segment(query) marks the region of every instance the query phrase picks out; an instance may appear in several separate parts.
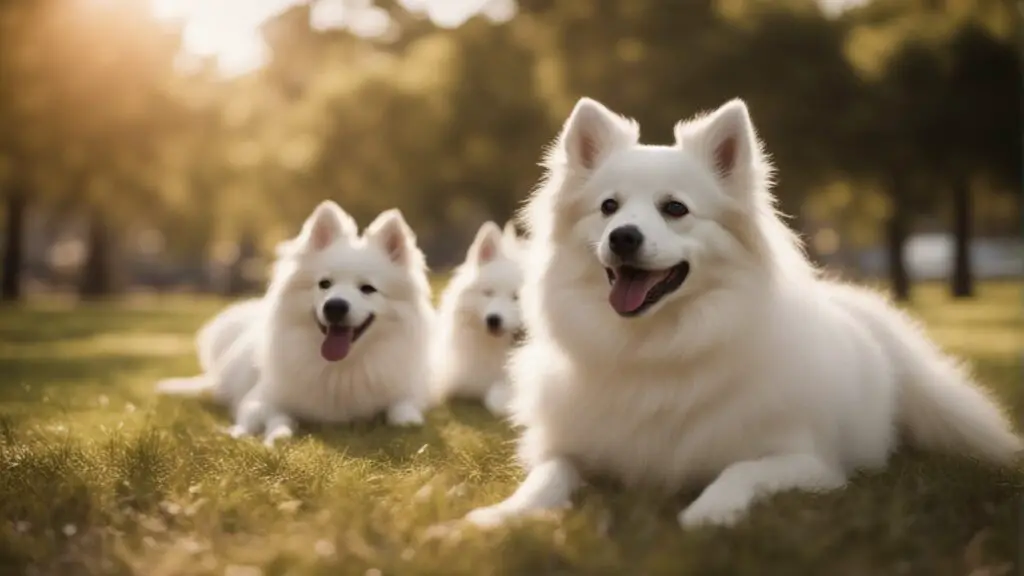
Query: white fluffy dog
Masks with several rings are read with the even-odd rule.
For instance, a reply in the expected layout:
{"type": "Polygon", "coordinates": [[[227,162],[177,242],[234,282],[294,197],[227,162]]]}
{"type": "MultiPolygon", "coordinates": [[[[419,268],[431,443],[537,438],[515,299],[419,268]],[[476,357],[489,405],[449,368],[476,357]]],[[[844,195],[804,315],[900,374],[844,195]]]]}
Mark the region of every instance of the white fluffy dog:
{"type": "Polygon", "coordinates": [[[207,322],[197,333],[196,346],[201,372],[198,376],[187,378],[174,378],[163,380],[157,384],[157,390],[164,394],[187,395],[210,395],[216,403],[229,409],[233,417],[242,399],[255,384],[259,376],[254,360],[257,331],[252,329],[261,323],[264,307],[261,299],[249,299],[230,305],[207,322]]]}
{"type": "Polygon", "coordinates": [[[163,392],[193,393],[208,389],[235,413],[234,436],[264,433],[265,444],[293,434],[297,421],[335,423],[370,417],[383,411],[392,425],[422,425],[422,410],[428,397],[429,338],[433,317],[425,263],[414,236],[398,210],[386,210],[359,236],[355,221],[332,201],[321,202],[306,222],[299,237],[283,245],[265,298],[229,307],[199,333],[198,344],[204,375],[195,378],[164,381],[157,386],[163,392]]]}
{"type": "Polygon", "coordinates": [[[734,99],[711,113],[676,125],[674,146],[640,145],[638,126],[590,99],[579,100],[547,162],[548,177],[525,208],[530,233],[522,301],[528,332],[526,345],[514,352],[509,368],[514,388],[514,419],[524,427],[519,450],[529,474],[513,495],[498,504],[470,512],[468,520],[486,526],[534,510],[564,506],[587,473],[609,474],[629,485],[641,484],[673,490],[696,483],[708,486],[678,517],[683,526],[736,523],[756,500],[789,489],[816,491],[841,488],[854,470],[884,467],[902,435],[919,446],[1005,464],[1018,456],[1023,444],[997,405],[954,359],[942,353],[912,320],[872,292],[822,279],[805,257],[797,239],[777,215],[769,189],[769,170],[744,103],[734,99]]]}
{"type": "Polygon", "coordinates": [[[505,370],[508,354],[523,330],[518,298],[522,282],[522,273],[518,260],[521,248],[514,226],[510,221],[503,231],[493,222],[488,221],[482,225],[467,253],[465,261],[454,273],[442,296],[434,358],[433,396],[438,402],[453,397],[481,398],[485,406],[495,415],[505,415],[508,409],[509,393],[505,370]]]}

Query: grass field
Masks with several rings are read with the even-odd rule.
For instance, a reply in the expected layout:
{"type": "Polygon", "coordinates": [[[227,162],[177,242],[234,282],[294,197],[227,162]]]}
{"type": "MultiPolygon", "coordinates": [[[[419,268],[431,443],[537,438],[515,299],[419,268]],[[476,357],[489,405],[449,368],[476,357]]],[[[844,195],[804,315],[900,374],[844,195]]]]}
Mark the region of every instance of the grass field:
{"type": "MultiPolygon", "coordinates": [[[[235,441],[214,431],[226,424],[224,415],[195,401],[155,397],[151,384],[161,377],[195,372],[191,334],[219,303],[167,299],[74,307],[51,303],[0,312],[0,574],[223,574],[230,576],[301,574],[348,575],[651,574],[1017,575],[1017,551],[1024,547],[1020,530],[1024,469],[995,471],[971,463],[917,453],[900,454],[887,473],[860,477],[845,491],[819,496],[786,494],[761,505],[737,528],[683,532],[673,519],[693,493],[669,496],[620,491],[610,486],[589,488],[579,496],[577,509],[554,521],[540,520],[493,532],[441,532],[429,528],[510,493],[521,473],[510,463],[512,433],[477,406],[459,405],[434,411],[423,430],[399,430],[372,423],[312,431],[271,452],[255,441],[235,441]]],[[[938,286],[918,289],[915,308],[941,342],[972,361],[980,378],[1016,408],[1021,405],[1021,286],[991,284],[972,302],[949,303],[938,286]]]]}

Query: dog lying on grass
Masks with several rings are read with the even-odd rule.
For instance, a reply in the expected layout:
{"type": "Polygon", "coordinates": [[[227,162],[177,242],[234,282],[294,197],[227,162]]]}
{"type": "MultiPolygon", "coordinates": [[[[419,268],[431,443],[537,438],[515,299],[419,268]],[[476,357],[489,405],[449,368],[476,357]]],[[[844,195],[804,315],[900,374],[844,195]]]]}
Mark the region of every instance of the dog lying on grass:
{"type": "Polygon", "coordinates": [[[524,260],[523,312],[529,328],[525,345],[513,352],[509,370],[514,389],[513,420],[523,428],[519,448],[528,475],[515,493],[500,503],[471,512],[467,519],[479,525],[493,525],[529,512],[564,506],[588,474],[608,475],[629,484],[674,490],[707,483],[701,495],[677,516],[682,526],[727,525],[742,519],[755,501],[785,490],[823,491],[841,488],[855,470],[883,467],[903,439],[921,447],[1006,465],[1019,456],[1023,444],[998,406],[957,361],[943,353],[912,319],[874,292],[824,279],[805,257],[798,239],[776,212],[770,188],[770,169],[744,103],[735,99],[711,113],[676,125],[673,146],[640,145],[638,127],[592,99],[580,100],[546,162],[547,177],[524,210],[530,237],[524,260]]]}
{"type": "Polygon", "coordinates": [[[400,426],[423,424],[423,410],[428,399],[429,340],[434,316],[425,262],[412,231],[398,210],[383,211],[360,236],[355,221],[334,202],[321,202],[306,222],[299,236],[280,247],[270,286],[262,299],[231,306],[200,330],[197,344],[204,373],[194,378],[166,380],[157,385],[165,393],[201,394],[209,391],[216,400],[230,409],[236,421],[230,432],[236,436],[263,434],[266,445],[293,434],[298,421],[341,423],[385,413],[389,423],[400,426]]]}
{"type": "Polygon", "coordinates": [[[433,393],[435,401],[444,401],[451,397],[478,398],[495,415],[507,415],[510,396],[505,367],[510,350],[523,331],[518,299],[522,281],[522,274],[519,263],[520,241],[511,222],[505,225],[504,232],[493,222],[485,222],[480,228],[467,253],[464,263],[456,269],[442,296],[438,320],[438,332],[433,358],[434,362],[433,393]]]}

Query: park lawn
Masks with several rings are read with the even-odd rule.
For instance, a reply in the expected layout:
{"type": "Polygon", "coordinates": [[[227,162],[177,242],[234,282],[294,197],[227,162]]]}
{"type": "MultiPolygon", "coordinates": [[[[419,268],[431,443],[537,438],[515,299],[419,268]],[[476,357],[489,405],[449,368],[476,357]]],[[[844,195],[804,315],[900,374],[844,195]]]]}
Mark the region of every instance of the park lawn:
{"type": "MultiPolygon", "coordinates": [[[[511,463],[513,433],[478,407],[466,404],[434,410],[423,430],[396,430],[375,422],[310,432],[271,452],[255,441],[235,441],[215,431],[227,423],[223,414],[194,400],[155,397],[151,384],[160,377],[191,373],[197,368],[190,336],[219,303],[175,297],[73,307],[51,302],[0,311],[0,574],[225,574],[229,576],[292,574],[370,575],[613,574],[822,574],[991,575],[1016,573],[1024,468],[998,471],[964,461],[917,453],[900,454],[886,473],[857,477],[845,491],[824,495],[784,494],[761,505],[737,528],[683,532],[675,522],[676,513],[694,493],[670,496],[622,491],[608,485],[583,491],[577,509],[555,521],[542,519],[488,533],[430,529],[511,493],[521,472],[511,463]]],[[[1020,406],[1021,301],[1019,284],[987,284],[975,301],[950,303],[937,285],[917,289],[915,307],[937,339],[972,361],[981,379],[1011,405],[1020,406]]]]}

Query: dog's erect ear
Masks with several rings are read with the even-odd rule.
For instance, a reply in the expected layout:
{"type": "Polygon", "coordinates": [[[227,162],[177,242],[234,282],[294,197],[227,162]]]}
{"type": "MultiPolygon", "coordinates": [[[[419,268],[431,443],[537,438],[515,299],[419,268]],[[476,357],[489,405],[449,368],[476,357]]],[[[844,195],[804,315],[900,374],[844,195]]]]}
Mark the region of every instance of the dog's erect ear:
{"type": "Polygon", "coordinates": [[[310,251],[321,251],[338,240],[355,238],[358,233],[357,225],[353,218],[342,209],[335,201],[325,200],[318,205],[304,223],[302,231],[294,244],[279,246],[284,250],[290,250],[296,245],[310,251]]]}
{"type": "Polygon", "coordinates": [[[694,120],[677,124],[675,131],[677,145],[700,156],[710,167],[719,179],[732,191],[750,189],[748,180],[761,160],[759,143],[746,105],[743,100],[737,98],[728,102],[709,114],[694,120]]]}
{"type": "Polygon", "coordinates": [[[487,221],[481,225],[467,253],[467,261],[477,265],[482,265],[493,261],[498,255],[501,248],[502,236],[502,232],[498,225],[492,221],[487,221]]]}
{"type": "Polygon", "coordinates": [[[393,262],[400,265],[409,265],[414,261],[417,251],[415,234],[405,220],[400,210],[394,208],[383,211],[366,229],[364,235],[368,241],[381,247],[391,260],[393,262]]]}
{"type": "Polygon", "coordinates": [[[510,246],[516,246],[519,240],[519,236],[515,226],[514,220],[509,219],[503,227],[503,240],[510,246]]]}
{"type": "Polygon", "coordinates": [[[637,125],[616,114],[595,100],[584,97],[579,100],[565,123],[559,141],[567,162],[571,168],[585,173],[596,169],[614,150],[635,143],[639,136],[637,125]]]}

